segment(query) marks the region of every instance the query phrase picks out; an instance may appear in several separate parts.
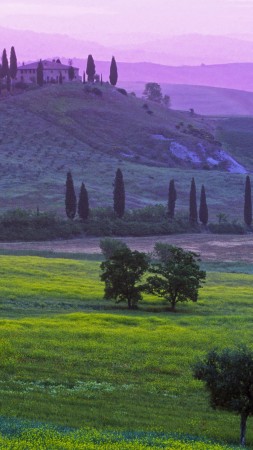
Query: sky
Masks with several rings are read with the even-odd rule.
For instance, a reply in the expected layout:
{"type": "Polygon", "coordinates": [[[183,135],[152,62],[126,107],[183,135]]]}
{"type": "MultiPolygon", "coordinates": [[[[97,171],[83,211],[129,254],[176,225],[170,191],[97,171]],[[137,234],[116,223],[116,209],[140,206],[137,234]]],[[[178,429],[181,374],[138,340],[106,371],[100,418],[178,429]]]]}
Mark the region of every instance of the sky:
{"type": "Polygon", "coordinates": [[[192,33],[219,35],[253,35],[253,0],[70,0],[1,0],[0,17],[0,22],[2,26],[20,29],[25,29],[42,32],[67,34],[71,36],[80,38],[89,36],[94,40],[107,43],[117,36],[119,40],[126,36],[130,39],[141,40],[145,41],[148,36],[154,35],[163,37],[167,36],[192,33]]]}

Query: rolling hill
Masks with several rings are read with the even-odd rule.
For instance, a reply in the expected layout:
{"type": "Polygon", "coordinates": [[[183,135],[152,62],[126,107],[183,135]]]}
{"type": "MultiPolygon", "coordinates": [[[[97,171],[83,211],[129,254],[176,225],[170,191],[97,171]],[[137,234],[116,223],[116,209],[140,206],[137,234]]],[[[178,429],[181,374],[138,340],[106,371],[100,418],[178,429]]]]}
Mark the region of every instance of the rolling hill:
{"type": "Polygon", "coordinates": [[[146,102],[131,95],[126,96],[106,84],[93,90],[89,87],[74,83],[60,86],[52,85],[30,90],[19,95],[1,99],[0,124],[1,133],[0,152],[0,208],[5,209],[13,207],[40,208],[64,213],[64,199],[66,172],[72,170],[77,192],[82,181],[86,183],[89,193],[91,206],[111,205],[114,175],[117,167],[121,167],[124,173],[127,195],[127,207],[136,207],[166,201],[169,178],[174,177],[177,183],[179,208],[188,208],[188,198],[189,186],[192,175],[196,178],[198,189],[202,183],[206,183],[211,216],[228,209],[228,201],[233,215],[241,215],[241,204],[237,201],[243,195],[244,173],[253,167],[250,155],[251,134],[253,119],[249,119],[244,129],[239,118],[236,127],[243,132],[235,147],[230,137],[230,130],[235,130],[235,124],[230,124],[229,119],[206,118],[188,113],[169,110],[154,103],[146,102]],[[248,143],[245,158],[240,147],[244,141],[248,143]],[[220,139],[225,143],[221,146],[220,139]]]}

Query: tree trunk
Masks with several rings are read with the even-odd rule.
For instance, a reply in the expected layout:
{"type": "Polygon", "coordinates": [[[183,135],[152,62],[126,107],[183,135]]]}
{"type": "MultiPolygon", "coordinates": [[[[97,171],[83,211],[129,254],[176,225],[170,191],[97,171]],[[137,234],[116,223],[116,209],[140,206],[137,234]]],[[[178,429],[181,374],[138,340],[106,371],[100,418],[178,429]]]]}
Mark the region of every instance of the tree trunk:
{"type": "Polygon", "coordinates": [[[246,424],[248,416],[247,414],[243,413],[241,415],[240,432],[240,445],[245,446],[246,446],[246,424]]]}

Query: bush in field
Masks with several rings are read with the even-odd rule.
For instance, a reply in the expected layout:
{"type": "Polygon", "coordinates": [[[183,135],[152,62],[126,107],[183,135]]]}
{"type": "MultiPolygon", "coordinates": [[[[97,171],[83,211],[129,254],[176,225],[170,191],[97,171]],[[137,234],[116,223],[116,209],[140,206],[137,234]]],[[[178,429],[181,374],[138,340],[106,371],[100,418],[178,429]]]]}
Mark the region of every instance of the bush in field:
{"type": "Polygon", "coordinates": [[[240,415],[240,445],[246,446],[246,426],[248,417],[253,415],[253,352],[245,346],[236,350],[230,349],[225,349],[219,353],[215,350],[210,351],[205,358],[197,363],[194,368],[194,377],[204,382],[209,393],[211,406],[215,409],[219,409],[234,412],[240,415]]]}
{"type": "Polygon", "coordinates": [[[105,282],[105,288],[104,299],[114,299],[117,303],[122,302],[127,302],[129,309],[136,309],[138,301],[142,300],[142,295],[143,287],[140,283],[142,277],[148,268],[147,254],[136,251],[132,251],[128,248],[121,248],[123,249],[116,250],[112,256],[100,266],[102,271],[101,280],[105,282]]]}

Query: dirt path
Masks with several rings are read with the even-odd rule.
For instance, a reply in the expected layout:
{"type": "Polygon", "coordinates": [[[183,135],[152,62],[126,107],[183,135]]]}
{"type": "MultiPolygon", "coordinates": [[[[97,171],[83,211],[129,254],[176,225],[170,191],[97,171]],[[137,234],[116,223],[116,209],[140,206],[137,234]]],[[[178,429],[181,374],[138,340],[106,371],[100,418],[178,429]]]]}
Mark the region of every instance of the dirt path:
{"type": "MultiPolygon", "coordinates": [[[[245,235],[241,236],[235,235],[191,234],[186,235],[178,235],[162,237],[145,237],[121,238],[133,249],[148,252],[152,250],[155,242],[164,242],[183,247],[185,249],[199,253],[202,259],[208,261],[236,261],[253,262],[253,235],[245,235]]],[[[17,250],[25,250],[46,251],[70,253],[100,253],[99,243],[101,238],[81,238],[83,239],[62,240],[58,241],[36,242],[0,243],[0,249],[17,250]]]]}

